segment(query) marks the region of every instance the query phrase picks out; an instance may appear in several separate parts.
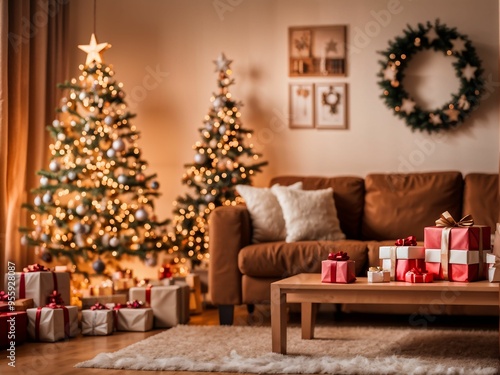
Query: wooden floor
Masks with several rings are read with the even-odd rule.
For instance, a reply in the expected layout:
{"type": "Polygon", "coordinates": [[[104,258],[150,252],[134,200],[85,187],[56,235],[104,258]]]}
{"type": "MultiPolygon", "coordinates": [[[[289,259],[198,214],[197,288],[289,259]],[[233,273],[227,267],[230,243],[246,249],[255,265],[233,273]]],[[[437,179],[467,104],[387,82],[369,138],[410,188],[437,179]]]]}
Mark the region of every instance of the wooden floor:
{"type": "MultiPolygon", "coordinates": [[[[16,347],[16,367],[12,368],[7,365],[6,351],[2,349],[0,360],[0,374],[20,374],[29,375],[48,374],[52,375],[67,374],[105,374],[146,375],[150,373],[176,375],[174,374],[191,375],[204,375],[208,373],[158,371],[154,372],[74,368],[75,364],[92,358],[96,355],[103,352],[113,352],[148,337],[159,333],[164,330],[158,329],[148,332],[117,332],[109,336],[81,336],[68,340],[55,343],[38,343],[28,342],[16,347]]],[[[399,326],[408,325],[408,315],[400,315],[347,314],[340,319],[335,320],[333,311],[320,313],[318,320],[319,324],[399,326]]],[[[238,306],[235,311],[235,324],[258,326],[263,325],[270,326],[270,312],[268,307],[258,307],[254,313],[249,316],[245,306],[238,306]]],[[[208,308],[200,315],[192,315],[189,325],[218,325],[218,311],[213,308],[208,308]]],[[[437,327],[455,327],[468,326],[472,317],[449,317],[440,317],[431,324],[437,327]]],[[[474,320],[473,328],[498,329],[498,317],[479,317],[474,320]]],[[[289,326],[300,325],[300,313],[292,310],[289,314],[289,326]]]]}

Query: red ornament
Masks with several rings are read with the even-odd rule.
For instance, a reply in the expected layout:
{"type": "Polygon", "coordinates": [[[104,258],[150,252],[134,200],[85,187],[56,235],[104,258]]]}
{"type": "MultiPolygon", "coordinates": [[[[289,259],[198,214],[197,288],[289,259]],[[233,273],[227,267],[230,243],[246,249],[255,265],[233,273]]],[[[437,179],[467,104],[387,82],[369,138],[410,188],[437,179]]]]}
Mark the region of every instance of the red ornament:
{"type": "Polygon", "coordinates": [[[158,278],[161,280],[167,278],[171,278],[172,276],[170,265],[162,265],[159,270],[158,278]]]}

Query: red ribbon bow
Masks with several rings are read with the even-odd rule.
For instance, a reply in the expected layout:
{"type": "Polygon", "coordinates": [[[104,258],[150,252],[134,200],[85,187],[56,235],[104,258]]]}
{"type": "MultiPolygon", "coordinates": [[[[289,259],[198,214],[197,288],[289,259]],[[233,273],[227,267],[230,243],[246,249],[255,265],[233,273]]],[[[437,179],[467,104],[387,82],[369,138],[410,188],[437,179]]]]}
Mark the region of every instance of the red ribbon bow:
{"type": "Polygon", "coordinates": [[[414,274],[415,275],[423,275],[428,273],[419,268],[414,268],[416,267],[412,268],[409,272],[414,274]]]}
{"type": "Polygon", "coordinates": [[[101,303],[98,302],[96,303],[92,306],[89,308],[92,310],[108,310],[108,308],[104,305],[101,303]]]}
{"type": "Polygon", "coordinates": [[[0,301],[5,302],[7,302],[9,299],[8,294],[4,291],[0,291],[0,301]]]}
{"type": "Polygon", "coordinates": [[[134,309],[138,308],[142,308],[144,305],[145,304],[141,301],[135,300],[133,301],[128,301],[127,304],[127,308],[134,308],[134,309]]]}
{"type": "Polygon", "coordinates": [[[28,267],[23,268],[23,272],[34,272],[51,271],[48,268],[40,264],[33,264],[31,265],[26,266],[28,267]]]}
{"type": "Polygon", "coordinates": [[[350,259],[347,253],[342,251],[340,251],[336,253],[330,253],[328,256],[328,260],[342,261],[346,261],[350,259]]]}
{"type": "Polygon", "coordinates": [[[417,244],[416,237],[412,235],[402,239],[404,238],[398,239],[395,242],[396,247],[397,246],[417,246],[417,244]]]}
{"type": "Polygon", "coordinates": [[[59,294],[57,290],[54,290],[47,298],[47,303],[49,304],[53,303],[57,305],[63,305],[65,304],[62,298],[60,292],[59,294]]]}

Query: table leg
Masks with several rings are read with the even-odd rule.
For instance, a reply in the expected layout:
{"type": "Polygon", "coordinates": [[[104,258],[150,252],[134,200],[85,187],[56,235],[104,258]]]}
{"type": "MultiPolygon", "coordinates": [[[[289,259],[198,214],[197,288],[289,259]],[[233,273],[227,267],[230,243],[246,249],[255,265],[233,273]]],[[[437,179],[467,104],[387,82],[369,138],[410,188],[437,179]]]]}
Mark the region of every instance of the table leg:
{"type": "Polygon", "coordinates": [[[500,284],[499,286],[499,358],[500,356],[500,284]]]}
{"type": "Polygon", "coordinates": [[[271,319],[272,341],[272,351],[276,353],[286,354],[287,328],[286,299],[286,293],[282,292],[279,285],[275,285],[271,284],[271,319]]]}
{"type": "Polygon", "coordinates": [[[301,303],[301,321],[302,335],[302,339],[314,339],[314,332],[316,315],[319,304],[315,303],[305,302],[307,303],[301,303]]]}

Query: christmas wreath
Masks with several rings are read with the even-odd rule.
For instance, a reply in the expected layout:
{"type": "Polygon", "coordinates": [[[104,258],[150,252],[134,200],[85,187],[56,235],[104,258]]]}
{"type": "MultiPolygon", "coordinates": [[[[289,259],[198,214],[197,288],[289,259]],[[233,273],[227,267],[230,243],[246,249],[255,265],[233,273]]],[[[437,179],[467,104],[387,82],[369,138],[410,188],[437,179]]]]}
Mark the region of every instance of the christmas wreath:
{"type": "Polygon", "coordinates": [[[475,50],[467,36],[458,33],[455,28],[449,28],[436,21],[435,24],[418,24],[418,28],[414,29],[409,26],[404,31],[404,36],[395,38],[395,40],[389,42],[389,49],[380,53],[386,58],[380,61],[382,68],[378,75],[381,79],[378,83],[383,91],[381,96],[389,108],[398,116],[405,119],[406,123],[414,130],[433,132],[456,127],[478,106],[484,83],[482,76],[481,62],[477,55],[475,50]],[[408,63],[415,54],[426,49],[431,49],[440,52],[454,59],[453,65],[460,82],[459,92],[451,94],[451,99],[442,106],[431,111],[427,111],[420,108],[403,87],[404,73],[408,63]]]}

